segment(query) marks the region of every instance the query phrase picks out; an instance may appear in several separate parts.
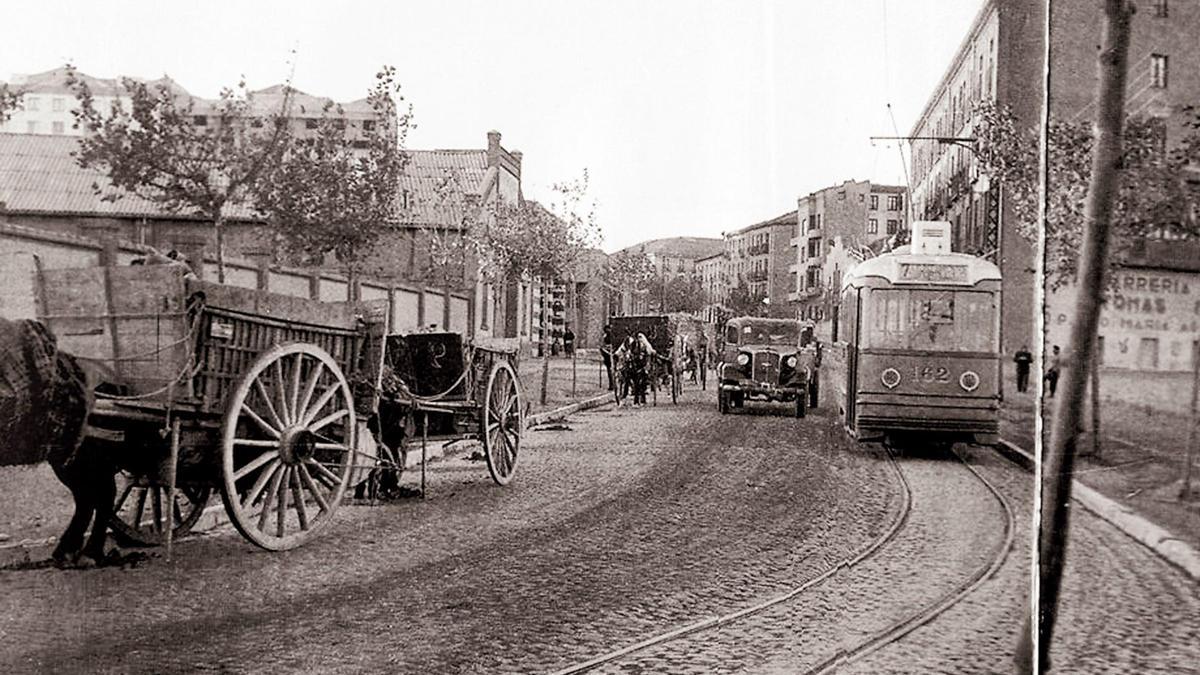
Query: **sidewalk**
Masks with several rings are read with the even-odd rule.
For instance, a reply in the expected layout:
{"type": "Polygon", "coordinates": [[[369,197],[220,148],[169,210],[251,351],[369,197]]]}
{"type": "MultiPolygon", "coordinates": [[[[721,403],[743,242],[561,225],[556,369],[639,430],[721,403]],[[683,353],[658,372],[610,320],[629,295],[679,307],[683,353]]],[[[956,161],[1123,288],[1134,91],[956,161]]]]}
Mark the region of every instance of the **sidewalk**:
{"type": "MultiPolygon", "coordinates": [[[[1183,473],[1182,468],[1188,435],[1189,420],[1186,411],[1190,401],[1190,377],[1185,387],[1179,377],[1102,371],[1101,386],[1100,454],[1093,453],[1090,429],[1081,436],[1074,472],[1077,481],[1152,524],[1165,530],[1168,538],[1176,539],[1194,549],[1200,549],[1200,477],[1193,468],[1193,498],[1185,502],[1178,499],[1183,473]]],[[[1011,363],[1007,365],[1001,436],[1032,453],[1034,446],[1033,416],[1034,402],[1032,393],[1018,394],[1015,390],[1015,370],[1011,363]]],[[[1047,443],[1055,399],[1045,398],[1045,431],[1047,443]]],[[[1090,397],[1085,404],[1084,426],[1091,427],[1090,397]]]]}
{"type": "Polygon", "coordinates": [[[550,367],[546,406],[540,403],[542,368],[542,357],[522,355],[518,367],[518,375],[521,381],[522,393],[534,414],[542,412],[605,393],[607,389],[607,381],[599,355],[593,349],[577,354],[575,361],[575,386],[572,394],[572,359],[562,355],[549,357],[550,367]]]}

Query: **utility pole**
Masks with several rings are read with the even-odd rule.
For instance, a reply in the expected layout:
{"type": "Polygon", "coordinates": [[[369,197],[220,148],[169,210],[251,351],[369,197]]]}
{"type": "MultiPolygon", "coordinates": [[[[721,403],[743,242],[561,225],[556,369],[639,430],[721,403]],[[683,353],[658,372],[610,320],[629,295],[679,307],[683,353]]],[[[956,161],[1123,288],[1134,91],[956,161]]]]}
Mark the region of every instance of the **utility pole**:
{"type": "MultiPolygon", "coordinates": [[[[1094,355],[1109,247],[1109,229],[1122,152],[1121,128],[1124,117],[1126,71],[1131,19],[1134,9],[1126,0],[1105,0],[1102,47],[1098,56],[1099,82],[1091,174],[1084,209],[1083,242],[1078,272],[1079,294],[1070,327],[1069,353],[1063,369],[1061,389],[1051,427],[1050,444],[1043,456],[1038,556],[1039,575],[1037,672],[1050,671],[1049,653],[1055,625],[1069,526],[1069,504],[1076,447],[1089,366],[1094,367],[1094,355]]],[[[1032,658],[1022,661],[1021,656],[1029,654],[1030,631],[1026,631],[1018,655],[1017,668],[1024,672],[1033,667],[1032,658]]]]}

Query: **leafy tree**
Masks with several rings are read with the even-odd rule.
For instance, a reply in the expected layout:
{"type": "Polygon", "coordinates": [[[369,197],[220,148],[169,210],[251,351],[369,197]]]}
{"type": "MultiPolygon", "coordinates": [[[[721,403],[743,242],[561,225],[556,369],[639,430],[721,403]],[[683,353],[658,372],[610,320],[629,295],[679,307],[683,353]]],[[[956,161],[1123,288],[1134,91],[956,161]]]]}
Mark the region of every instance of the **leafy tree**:
{"type": "Polygon", "coordinates": [[[0,125],[10,119],[13,111],[21,108],[22,93],[11,88],[5,84],[0,86],[0,125]]]}
{"type": "Polygon", "coordinates": [[[640,251],[624,250],[609,256],[602,273],[602,277],[605,287],[619,298],[627,292],[633,295],[648,293],[650,284],[655,274],[654,265],[647,255],[640,251]]]}
{"type": "Polygon", "coordinates": [[[318,265],[330,257],[352,282],[370,270],[371,254],[378,239],[400,221],[398,192],[407,159],[403,146],[411,120],[411,110],[397,116],[397,100],[402,101],[391,66],[378,72],[368,100],[376,116],[373,125],[363,125],[357,137],[350,133],[343,109],[327,102],[312,136],[294,139],[288,150],[253,187],[254,207],[264,215],[286,250],[318,265]]]}
{"type": "Polygon", "coordinates": [[[693,275],[678,275],[667,277],[653,277],[649,283],[649,296],[652,302],[657,303],[660,310],[665,313],[678,312],[692,313],[700,310],[707,303],[706,294],[701,281],[697,276],[693,275]]]}
{"type": "MultiPolygon", "coordinates": [[[[74,66],[67,64],[68,82],[80,105],[73,111],[76,126],[85,130],[75,157],[80,167],[100,169],[120,192],[139,195],[173,212],[207,218],[214,227],[217,242],[218,280],[224,282],[224,225],[230,207],[246,204],[248,197],[283,156],[291,140],[285,106],[264,119],[255,115],[251,96],[244,81],[223,90],[215,102],[197,107],[197,101],[160,84],[149,84],[129,78],[121,79],[127,104],[115,101],[107,112],[99,109],[87,83],[78,76],[74,66]]],[[[103,198],[116,200],[121,193],[109,193],[103,198]]],[[[102,195],[98,183],[92,189],[102,195]]]]}
{"type": "MultiPolygon", "coordinates": [[[[600,240],[600,231],[596,222],[594,205],[588,201],[588,175],[585,169],[581,178],[552,186],[553,200],[545,206],[529,199],[512,205],[499,201],[491,205],[489,221],[478,232],[477,249],[486,255],[483,262],[495,275],[511,283],[527,278],[543,284],[543,297],[548,297],[548,289],[553,282],[564,280],[585,250],[600,240]]],[[[542,330],[543,367],[541,401],[545,405],[549,363],[548,331],[542,330]]],[[[545,314],[541,325],[546,326],[545,314]]]]}
{"type": "Polygon", "coordinates": [[[765,294],[750,291],[750,285],[743,280],[739,284],[730,289],[726,304],[730,317],[745,316],[765,316],[769,308],[764,302],[765,294]]]}
{"type": "MultiPolygon", "coordinates": [[[[1186,181],[1181,180],[1187,166],[1200,160],[1200,115],[1188,107],[1183,136],[1175,147],[1167,147],[1164,120],[1135,116],[1125,119],[1121,160],[1117,174],[1118,190],[1113,205],[1111,266],[1120,266],[1141,243],[1151,237],[1194,237],[1200,234],[1187,209],[1198,195],[1186,181]]],[[[1092,171],[1093,131],[1089,122],[1068,120],[1051,116],[1047,134],[1049,185],[1045,231],[1047,280],[1052,289],[1071,282],[1076,278],[1083,230],[1083,206],[1092,171]]],[[[1035,129],[1021,129],[1009,109],[986,104],[977,111],[980,170],[1001,183],[1016,217],[1018,230],[1027,241],[1036,242],[1038,236],[1039,144],[1035,129]]]]}

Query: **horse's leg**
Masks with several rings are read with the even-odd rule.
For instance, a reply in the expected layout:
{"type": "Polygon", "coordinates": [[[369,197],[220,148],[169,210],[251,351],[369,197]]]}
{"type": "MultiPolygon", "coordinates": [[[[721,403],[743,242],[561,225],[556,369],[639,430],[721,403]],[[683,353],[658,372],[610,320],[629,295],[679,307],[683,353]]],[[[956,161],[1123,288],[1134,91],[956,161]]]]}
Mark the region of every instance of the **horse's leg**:
{"type": "Polygon", "coordinates": [[[96,471],[91,475],[89,489],[90,494],[94,504],[95,518],[90,537],[82,553],[100,564],[105,562],[105,550],[106,536],[113,510],[113,505],[116,494],[115,475],[106,467],[95,467],[96,471]]]}
{"type": "Polygon", "coordinates": [[[70,489],[74,503],[74,512],[59,542],[52,553],[52,557],[57,563],[74,563],[80,554],[86,529],[93,516],[94,506],[86,488],[81,486],[81,476],[75,471],[52,463],[52,468],[61,482],[70,489]]]}

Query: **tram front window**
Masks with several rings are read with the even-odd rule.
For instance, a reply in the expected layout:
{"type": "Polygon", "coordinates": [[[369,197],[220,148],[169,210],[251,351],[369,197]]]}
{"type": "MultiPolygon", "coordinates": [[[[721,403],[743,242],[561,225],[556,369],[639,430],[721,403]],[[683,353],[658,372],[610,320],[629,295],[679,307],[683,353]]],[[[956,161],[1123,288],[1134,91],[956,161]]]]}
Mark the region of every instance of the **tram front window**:
{"type": "Polygon", "coordinates": [[[991,352],[997,349],[995,330],[995,302],[993,293],[974,291],[948,291],[888,289],[872,289],[867,298],[864,315],[866,346],[880,348],[940,351],[991,352]]]}

